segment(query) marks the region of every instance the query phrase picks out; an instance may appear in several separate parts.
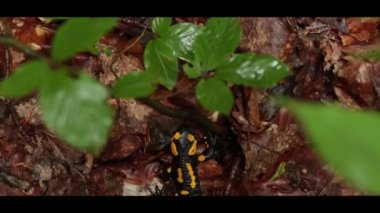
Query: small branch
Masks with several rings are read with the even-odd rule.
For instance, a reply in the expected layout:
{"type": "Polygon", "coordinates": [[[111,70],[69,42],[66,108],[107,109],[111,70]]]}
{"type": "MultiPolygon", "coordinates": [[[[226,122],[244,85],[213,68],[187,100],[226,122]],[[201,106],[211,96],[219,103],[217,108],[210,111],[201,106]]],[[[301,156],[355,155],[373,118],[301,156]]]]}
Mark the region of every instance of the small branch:
{"type": "MultiPolygon", "coordinates": [[[[193,112],[176,110],[168,107],[164,105],[157,101],[153,100],[149,98],[140,98],[139,101],[161,113],[171,117],[182,119],[182,120],[195,122],[203,128],[211,130],[217,133],[224,134],[228,132],[228,131],[225,127],[218,124],[212,122],[203,116],[197,113],[193,112]]],[[[5,36],[0,36],[0,44],[8,45],[21,51],[27,55],[32,58],[38,58],[45,57],[32,50],[27,46],[15,39],[11,37],[5,36]]],[[[48,58],[48,62],[56,64],[57,63],[48,58]]],[[[57,65],[61,65],[66,66],[58,63],[57,65]]],[[[70,71],[74,68],[70,68],[72,69],[69,69],[70,71]]]]}
{"type": "Polygon", "coordinates": [[[15,39],[11,37],[7,36],[0,36],[0,43],[6,45],[7,45],[14,48],[19,50],[24,53],[28,56],[32,58],[36,58],[41,57],[39,54],[29,48],[29,47],[15,39]]]}
{"type": "Polygon", "coordinates": [[[12,37],[6,36],[0,36],[0,44],[7,45],[16,49],[22,52],[31,58],[36,59],[36,58],[45,59],[50,65],[51,66],[56,68],[61,67],[66,68],[67,71],[75,76],[78,74],[78,70],[76,67],[72,67],[68,66],[62,62],[56,61],[37,52],[33,50],[29,47],[21,42],[12,37]]]}
{"type": "Polygon", "coordinates": [[[228,132],[228,131],[225,127],[218,124],[212,122],[203,116],[197,113],[193,112],[176,110],[168,107],[164,105],[159,102],[149,98],[140,98],[139,101],[145,104],[159,112],[168,116],[184,120],[185,121],[190,121],[194,122],[198,124],[202,127],[213,131],[220,134],[224,134],[228,132]]]}
{"type": "Polygon", "coordinates": [[[145,33],[147,29],[147,27],[145,27],[143,31],[130,45],[120,52],[120,53],[124,53],[134,46],[143,36],[145,33]]]}

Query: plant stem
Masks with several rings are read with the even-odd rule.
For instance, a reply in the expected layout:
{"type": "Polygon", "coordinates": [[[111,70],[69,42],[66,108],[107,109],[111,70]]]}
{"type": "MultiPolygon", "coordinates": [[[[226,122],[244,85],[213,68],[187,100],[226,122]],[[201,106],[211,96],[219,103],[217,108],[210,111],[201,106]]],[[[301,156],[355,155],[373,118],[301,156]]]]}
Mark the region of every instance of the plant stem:
{"type": "MultiPolygon", "coordinates": [[[[203,128],[211,130],[217,133],[224,134],[229,131],[223,126],[212,122],[203,116],[197,113],[193,112],[176,110],[168,107],[164,105],[159,102],[149,98],[140,98],[139,101],[161,113],[168,116],[184,120],[185,121],[191,121],[196,123],[203,128]]],[[[38,58],[45,57],[32,50],[27,46],[15,39],[11,37],[7,36],[0,36],[0,44],[8,45],[19,50],[24,53],[28,56],[32,58],[38,58]]],[[[50,63],[54,64],[58,63],[48,58],[47,59],[50,63]]],[[[72,68],[68,70],[72,70],[72,68]]]]}
{"type": "Polygon", "coordinates": [[[193,112],[176,110],[168,107],[164,105],[159,102],[149,98],[140,98],[139,101],[152,108],[159,112],[168,116],[181,119],[185,121],[190,121],[194,122],[198,124],[203,128],[211,130],[217,133],[224,134],[228,132],[228,130],[223,126],[212,122],[203,116],[197,113],[193,112]]]}
{"type": "Polygon", "coordinates": [[[14,48],[19,50],[24,53],[28,56],[32,58],[36,58],[41,57],[38,53],[32,50],[27,46],[15,39],[11,37],[7,36],[0,36],[0,43],[6,45],[7,45],[14,48]]]}
{"type": "Polygon", "coordinates": [[[12,37],[8,36],[0,36],[0,44],[2,44],[7,45],[16,49],[24,53],[29,57],[35,59],[37,58],[44,59],[53,67],[61,67],[66,68],[66,69],[69,73],[74,75],[74,76],[78,74],[78,69],[74,67],[70,67],[61,62],[53,60],[52,59],[41,54],[31,49],[26,45],[12,37]]]}

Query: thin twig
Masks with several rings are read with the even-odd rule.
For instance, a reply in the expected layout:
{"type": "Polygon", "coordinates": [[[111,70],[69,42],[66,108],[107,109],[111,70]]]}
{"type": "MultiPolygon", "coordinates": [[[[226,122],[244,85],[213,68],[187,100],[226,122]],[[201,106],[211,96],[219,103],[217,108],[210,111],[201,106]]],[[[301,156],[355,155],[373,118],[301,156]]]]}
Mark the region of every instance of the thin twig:
{"type": "Polygon", "coordinates": [[[194,122],[198,124],[202,127],[206,129],[208,129],[220,134],[225,134],[229,132],[224,126],[212,122],[203,116],[197,113],[193,112],[176,110],[168,107],[164,105],[159,102],[149,98],[140,98],[139,101],[145,104],[159,112],[168,116],[181,119],[185,121],[190,121],[194,122]]]}
{"type": "Polygon", "coordinates": [[[141,34],[134,40],[136,41],[134,41],[128,46],[123,50],[119,53],[121,54],[122,53],[124,53],[130,49],[132,47],[140,40],[147,30],[147,27],[145,27],[141,34]]]}
{"type": "Polygon", "coordinates": [[[13,38],[8,36],[0,36],[0,43],[6,45],[10,46],[24,53],[28,56],[32,58],[37,58],[42,56],[36,52],[32,50],[27,46],[13,38]]]}
{"type": "MultiPolygon", "coordinates": [[[[197,113],[193,112],[176,110],[168,107],[152,99],[148,98],[140,98],[139,101],[161,113],[171,117],[177,118],[181,119],[185,121],[191,121],[196,123],[202,127],[213,131],[221,134],[225,134],[230,131],[223,126],[212,122],[203,116],[197,113]]],[[[21,51],[30,57],[34,58],[45,57],[32,50],[28,47],[15,39],[11,37],[5,36],[0,36],[0,44],[8,45],[17,49],[21,51]]],[[[47,58],[48,61],[55,64],[65,66],[67,66],[63,64],[59,64],[51,59],[47,58]]],[[[72,70],[75,68],[71,68],[68,70],[72,70]]]]}

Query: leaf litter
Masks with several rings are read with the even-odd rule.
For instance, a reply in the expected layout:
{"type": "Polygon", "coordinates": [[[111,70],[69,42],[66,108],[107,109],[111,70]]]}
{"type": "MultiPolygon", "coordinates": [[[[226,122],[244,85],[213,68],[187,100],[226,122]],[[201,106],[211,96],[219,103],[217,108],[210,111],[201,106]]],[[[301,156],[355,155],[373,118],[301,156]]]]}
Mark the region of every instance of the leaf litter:
{"type": "MultiPolygon", "coordinates": [[[[215,159],[200,163],[198,171],[204,195],[216,196],[227,195],[361,195],[366,193],[356,189],[337,175],[326,163],[322,162],[302,133],[298,124],[286,109],[275,106],[270,96],[274,94],[290,94],[301,99],[317,101],[332,101],[350,108],[361,108],[378,109],[380,105],[379,63],[361,60],[351,56],[377,46],[378,40],[379,19],[341,18],[249,18],[241,17],[240,22],[244,33],[238,51],[269,54],[281,59],[292,68],[293,75],[279,83],[276,87],[266,90],[244,88],[239,86],[231,86],[236,100],[230,117],[217,119],[220,124],[232,130],[233,134],[230,138],[220,138],[215,159]]],[[[117,112],[107,145],[101,156],[97,158],[88,153],[75,150],[46,129],[41,121],[35,95],[17,100],[0,100],[0,108],[5,112],[0,124],[0,195],[133,195],[144,196],[155,195],[155,187],[161,188],[165,184],[159,176],[171,161],[170,154],[163,145],[167,134],[175,130],[183,121],[165,116],[135,100],[110,99],[109,103],[117,112]]],[[[110,85],[121,76],[137,70],[143,70],[143,51],[151,35],[149,18],[126,18],[121,18],[116,29],[102,38],[97,47],[104,51],[98,56],[85,53],[77,54],[70,63],[80,67],[106,85],[110,85]],[[149,33],[141,37],[143,30],[149,33]]],[[[30,18],[8,18],[7,22],[11,32],[17,39],[43,54],[47,55],[52,37],[59,24],[30,18]]],[[[197,111],[206,116],[212,116],[197,105],[194,95],[195,81],[180,75],[172,94],[161,87],[152,96],[163,104],[172,108],[197,111]]],[[[1,79],[10,75],[14,69],[27,59],[25,55],[11,48],[0,46],[1,79]]],[[[175,18],[175,22],[187,22],[203,25],[208,18],[201,17],[175,18]]],[[[205,134],[203,130],[198,130],[197,135],[205,134]]]]}

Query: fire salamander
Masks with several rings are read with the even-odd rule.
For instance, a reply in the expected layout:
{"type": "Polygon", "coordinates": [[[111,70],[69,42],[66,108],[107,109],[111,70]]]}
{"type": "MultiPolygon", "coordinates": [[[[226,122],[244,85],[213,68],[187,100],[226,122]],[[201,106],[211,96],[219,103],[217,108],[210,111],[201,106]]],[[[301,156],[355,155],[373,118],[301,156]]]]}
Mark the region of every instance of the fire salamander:
{"type": "Polygon", "coordinates": [[[170,143],[170,147],[171,153],[173,157],[173,161],[171,166],[167,168],[166,172],[171,176],[176,184],[176,196],[196,196],[201,195],[200,182],[197,173],[197,163],[205,161],[213,157],[215,148],[216,137],[209,132],[208,137],[204,137],[202,142],[206,144],[206,150],[201,154],[197,155],[196,152],[198,144],[199,143],[193,134],[184,129],[180,129],[174,133],[171,139],[170,143]]]}

